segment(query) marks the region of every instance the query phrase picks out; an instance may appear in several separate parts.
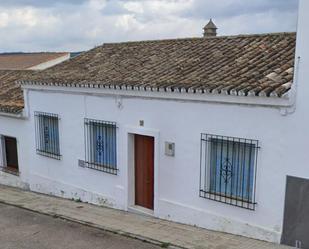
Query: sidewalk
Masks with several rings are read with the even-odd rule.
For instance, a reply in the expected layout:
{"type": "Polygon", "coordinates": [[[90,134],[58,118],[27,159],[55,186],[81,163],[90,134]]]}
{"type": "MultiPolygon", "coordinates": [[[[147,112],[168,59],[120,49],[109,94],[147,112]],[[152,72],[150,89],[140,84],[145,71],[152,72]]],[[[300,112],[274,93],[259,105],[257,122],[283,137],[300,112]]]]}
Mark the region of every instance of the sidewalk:
{"type": "Polygon", "coordinates": [[[108,208],[100,207],[89,204],[79,203],[72,201],[21,190],[4,186],[0,186],[0,202],[3,203],[23,208],[44,214],[65,219],[119,234],[143,240],[166,247],[170,245],[175,248],[202,249],[202,248],[209,249],[287,249],[287,247],[237,236],[207,230],[144,216],[134,214],[108,208]]]}

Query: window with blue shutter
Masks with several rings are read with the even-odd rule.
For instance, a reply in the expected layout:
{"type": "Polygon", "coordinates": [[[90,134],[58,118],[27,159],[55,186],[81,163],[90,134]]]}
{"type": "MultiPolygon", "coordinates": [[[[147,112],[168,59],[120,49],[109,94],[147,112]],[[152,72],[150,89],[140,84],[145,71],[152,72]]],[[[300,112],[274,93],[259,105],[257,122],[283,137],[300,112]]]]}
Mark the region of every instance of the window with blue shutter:
{"type": "Polygon", "coordinates": [[[116,143],[116,123],[112,122],[102,121],[90,119],[85,119],[85,128],[86,150],[86,157],[85,164],[86,167],[106,172],[112,174],[117,174],[117,166],[116,143]]]}
{"type": "Polygon", "coordinates": [[[61,157],[60,153],[59,136],[59,118],[57,114],[46,113],[40,112],[35,112],[35,119],[36,141],[36,149],[38,154],[54,158],[59,160],[61,157]]]}
{"type": "Polygon", "coordinates": [[[201,163],[200,196],[205,198],[227,203],[233,205],[243,207],[249,209],[254,209],[256,204],[255,197],[256,161],[257,163],[258,141],[256,140],[219,136],[217,135],[202,134],[201,143],[201,163]]]}

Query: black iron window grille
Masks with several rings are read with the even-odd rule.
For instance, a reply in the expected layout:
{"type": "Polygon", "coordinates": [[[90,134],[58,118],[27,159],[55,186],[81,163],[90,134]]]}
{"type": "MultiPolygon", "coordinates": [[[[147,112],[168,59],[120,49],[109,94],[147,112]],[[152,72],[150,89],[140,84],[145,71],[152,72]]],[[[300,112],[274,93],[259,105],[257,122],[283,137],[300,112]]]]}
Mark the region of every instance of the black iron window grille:
{"type": "Polygon", "coordinates": [[[206,134],[201,134],[201,157],[200,180],[200,197],[244,208],[251,210],[255,210],[256,204],[256,198],[255,194],[256,184],[257,160],[259,146],[257,140],[246,139],[206,134]]]}
{"type": "Polygon", "coordinates": [[[85,153],[86,157],[85,162],[85,167],[97,170],[116,175],[118,170],[117,167],[116,142],[116,131],[117,127],[115,122],[110,122],[91,119],[85,119],[85,153]]]}
{"type": "Polygon", "coordinates": [[[59,116],[56,114],[47,113],[43,112],[34,112],[35,120],[35,124],[36,146],[36,150],[38,154],[49,157],[59,160],[61,159],[60,151],[59,138],[59,116]]]}

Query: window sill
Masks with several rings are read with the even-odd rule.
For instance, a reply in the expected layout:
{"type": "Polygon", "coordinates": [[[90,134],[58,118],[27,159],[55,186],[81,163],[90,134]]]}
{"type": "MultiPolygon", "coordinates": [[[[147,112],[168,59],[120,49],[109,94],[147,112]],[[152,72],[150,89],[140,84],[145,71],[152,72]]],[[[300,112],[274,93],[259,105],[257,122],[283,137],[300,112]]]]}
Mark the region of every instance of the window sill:
{"type": "Polygon", "coordinates": [[[61,156],[62,155],[54,154],[47,152],[39,150],[35,151],[38,153],[36,154],[43,156],[58,160],[61,160],[61,156]]]}
{"type": "Polygon", "coordinates": [[[11,174],[17,176],[21,175],[20,174],[20,173],[17,169],[9,167],[0,167],[0,171],[4,172],[5,173],[11,174]]]}
{"type": "Polygon", "coordinates": [[[257,203],[253,203],[252,200],[248,199],[244,197],[243,198],[239,196],[225,194],[225,193],[213,191],[207,191],[201,190],[201,192],[205,192],[205,194],[206,194],[223,198],[236,201],[246,203],[252,204],[256,204],[257,203]]]}
{"type": "Polygon", "coordinates": [[[119,169],[116,168],[103,165],[89,162],[84,162],[84,167],[87,168],[103,172],[114,175],[117,175],[119,169]]]}
{"type": "Polygon", "coordinates": [[[250,201],[233,197],[232,196],[228,196],[221,194],[219,194],[212,192],[201,190],[200,191],[200,197],[211,200],[223,203],[229,205],[238,207],[246,209],[253,211],[255,210],[257,203],[255,202],[250,201]]]}

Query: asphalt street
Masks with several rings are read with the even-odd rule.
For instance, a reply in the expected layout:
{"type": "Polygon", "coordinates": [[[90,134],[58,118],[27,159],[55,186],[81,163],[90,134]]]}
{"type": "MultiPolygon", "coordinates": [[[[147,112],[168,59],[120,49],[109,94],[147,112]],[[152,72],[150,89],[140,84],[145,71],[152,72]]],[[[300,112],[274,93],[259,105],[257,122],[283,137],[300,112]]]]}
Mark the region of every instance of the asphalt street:
{"type": "Polygon", "coordinates": [[[154,249],[161,248],[148,243],[121,236],[83,225],[77,223],[65,221],[61,219],[43,215],[15,207],[2,204],[0,204],[0,249],[154,249]]]}

